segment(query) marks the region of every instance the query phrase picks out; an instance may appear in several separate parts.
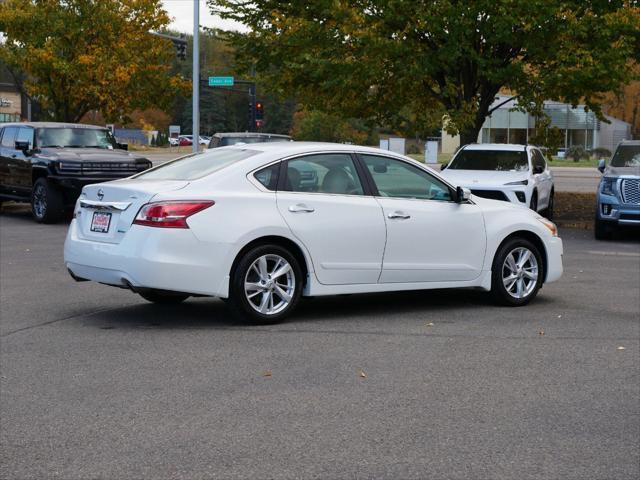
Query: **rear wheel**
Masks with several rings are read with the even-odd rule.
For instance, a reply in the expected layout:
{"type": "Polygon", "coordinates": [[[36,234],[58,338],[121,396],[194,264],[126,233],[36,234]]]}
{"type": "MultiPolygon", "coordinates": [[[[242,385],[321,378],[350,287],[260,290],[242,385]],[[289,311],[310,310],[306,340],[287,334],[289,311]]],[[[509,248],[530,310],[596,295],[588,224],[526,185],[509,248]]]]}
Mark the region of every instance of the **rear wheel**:
{"type": "Polygon", "coordinates": [[[546,211],[546,217],[550,220],[552,220],[554,215],[554,190],[552,190],[549,197],[548,204],[546,211]]]}
{"type": "Polygon", "coordinates": [[[54,223],[60,220],[64,213],[64,205],[62,193],[44,177],[37,179],[34,185],[31,196],[31,206],[32,214],[35,220],[40,223],[54,223]]]}
{"type": "Polygon", "coordinates": [[[522,306],[530,302],[537,294],[542,284],[544,272],[541,254],[536,246],[526,239],[517,237],[509,240],[500,247],[495,255],[492,267],[492,294],[498,303],[509,306],[522,306]]]}
{"type": "Polygon", "coordinates": [[[608,222],[600,220],[596,217],[594,223],[594,235],[597,240],[607,240],[612,238],[612,234],[613,232],[612,228],[608,222]]]}
{"type": "Polygon", "coordinates": [[[146,300],[153,303],[162,304],[176,304],[180,303],[190,297],[186,294],[170,293],[164,293],[149,291],[145,292],[139,292],[139,295],[146,300]]]}
{"type": "Polygon", "coordinates": [[[534,191],[531,198],[530,203],[530,209],[537,212],[538,202],[538,198],[537,191],[534,191]]]}
{"type": "Polygon", "coordinates": [[[243,255],[232,273],[229,298],[227,304],[240,318],[261,324],[274,323],[282,320],[293,311],[300,298],[302,286],[302,271],[297,259],[286,249],[277,245],[264,245],[253,248],[243,255]]]}

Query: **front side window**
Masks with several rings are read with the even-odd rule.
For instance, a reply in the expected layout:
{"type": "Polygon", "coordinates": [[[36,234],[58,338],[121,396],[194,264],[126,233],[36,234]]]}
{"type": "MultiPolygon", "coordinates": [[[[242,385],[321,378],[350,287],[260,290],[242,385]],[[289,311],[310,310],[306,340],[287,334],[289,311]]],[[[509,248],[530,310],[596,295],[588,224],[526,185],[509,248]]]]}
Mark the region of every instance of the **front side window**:
{"type": "Polygon", "coordinates": [[[611,166],[616,167],[631,167],[640,166],[640,145],[620,145],[617,149],[613,157],[611,162],[611,166]]]}
{"type": "Polygon", "coordinates": [[[70,127],[66,128],[37,128],[36,139],[37,146],[41,148],[88,148],[113,149],[117,147],[114,137],[109,130],[105,129],[75,128],[70,127]]]}
{"type": "Polygon", "coordinates": [[[520,151],[482,150],[477,150],[463,149],[458,152],[447,168],[461,170],[480,170],[503,171],[528,171],[528,156],[524,150],[520,151]]]}
{"type": "Polygon", "coordinates": [[[364,154],[362,158],[372,177],[380,195],[384,197],[431,200],[452,201],[451,191],[447,185],[428,173],[406,162],[386,157],[364,154]]]}
{"type": "Polygon", "coordinates": [[[18,133],[15,139],[15,142],[28,142],[30,150],[33,146],[34,130],[32,128],[22,127],[18,129],[18,133]]]}
{"type": "Polygon", "coordinates": [[[15,139],[18,128],[16,127],[6,127],[3,134],[1,143],[2,147],[15,148],[15,139]]]}
{"type": "Polygon", "coordinates": [[[286,176],[283,190],[295,192],[304,192],[349,195],[363,195],[364,192],[352,158],[349,154],[318,154],[303,157],[288,161],[286,165],[286,176]]]}
{"type": "Polygon", "coordinates": [[[211,150],[206,150],[200,153],[193,154],[168,162],[137,175],[136,178],[152,180],[194,180],[203,177],[234,163],[238,162],[260,153],[256,151],[235,149],[230,150],[224,149],[213,149],[211,150]]]}

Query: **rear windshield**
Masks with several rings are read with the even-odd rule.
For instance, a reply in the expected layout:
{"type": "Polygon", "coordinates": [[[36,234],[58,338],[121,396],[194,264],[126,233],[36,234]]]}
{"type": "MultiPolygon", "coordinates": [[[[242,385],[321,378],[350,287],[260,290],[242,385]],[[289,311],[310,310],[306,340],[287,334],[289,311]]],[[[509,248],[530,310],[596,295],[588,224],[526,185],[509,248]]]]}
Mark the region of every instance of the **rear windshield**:
{"type": "Polygon", "coordinates": [[[246,159],[261,152],[241,149],[216,149],[190,155],[171,161],[137,175],[136,178],[155,180],[194,180],[206,176],[231,164],[246,159]]]}
{"type": "Polygon", "coordinates": [[[528,170],[528,165],[527,156],[525,151],[474,150],[461,150],[455,157],[447,168],[448,169],[473,170],[513,171],[524,171],[528,170]]]}
{"type": "Polygon", "coordinates": [[[617,149],[613,157],[611,162],[611,166],[616,167],[631,167],[640,166],[640,145],[620,145],[617,149]]]}

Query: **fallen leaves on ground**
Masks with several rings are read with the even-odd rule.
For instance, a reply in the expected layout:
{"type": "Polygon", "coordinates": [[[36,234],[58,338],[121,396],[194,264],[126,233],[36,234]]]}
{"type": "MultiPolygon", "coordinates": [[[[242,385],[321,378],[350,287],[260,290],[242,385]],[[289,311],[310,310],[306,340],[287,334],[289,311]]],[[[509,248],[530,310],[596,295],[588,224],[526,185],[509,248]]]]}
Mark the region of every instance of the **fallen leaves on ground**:
{"type": "Polygon", "coordinates": [[[359,376],[362,378],[367,378],[367,377],[366,373],[362,370],[359,371],[359,376]]]}
{"type": "Polygon", "coordinates": [[[264,371],[262,376],[265,377],[272,377],[272,372],[270,371],[264,371]]]}

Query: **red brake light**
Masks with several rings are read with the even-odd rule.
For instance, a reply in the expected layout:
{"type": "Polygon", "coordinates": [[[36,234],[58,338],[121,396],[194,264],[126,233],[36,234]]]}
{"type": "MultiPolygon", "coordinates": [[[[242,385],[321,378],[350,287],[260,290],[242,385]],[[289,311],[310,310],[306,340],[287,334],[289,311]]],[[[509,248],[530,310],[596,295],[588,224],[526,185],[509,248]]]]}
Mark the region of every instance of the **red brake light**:
{"type": "Polygon", "coordinates": [[[143,206],[138,213],[133,224],[165,228],[189,228],[186,221],[188,217],[205,209],[215,204],[215,201],[167,201],[150,203],[143,206]]]}

